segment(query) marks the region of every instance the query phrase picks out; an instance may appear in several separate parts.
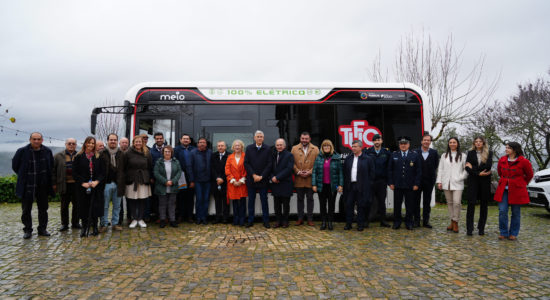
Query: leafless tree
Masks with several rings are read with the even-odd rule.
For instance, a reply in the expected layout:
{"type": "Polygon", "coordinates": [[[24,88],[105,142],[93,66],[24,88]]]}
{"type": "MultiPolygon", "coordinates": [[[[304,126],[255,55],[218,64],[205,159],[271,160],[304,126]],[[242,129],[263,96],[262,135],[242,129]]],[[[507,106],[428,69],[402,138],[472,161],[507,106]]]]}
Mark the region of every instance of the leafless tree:
{"type": "MultiPolygon", "coordinates": [[[[106,141],[109,134],[114,133],[120,136],[120,123],[122,119],[122,114],[99,114],[98,116],[96,128],[96,135],[97,139],[101,140],[106,141]]],[[[101,106],[114,106],[119,104],[116,101],[112,100],[105,100],[101,106]]]]}
{"type": "MultiPolygon", "coordinates": [[[[426,94],[428,99],[423,99],[430,112],[431,118],[430,131],[436,140],[440,138],[447,127],[452,124],[463,124],[474,113],[484,107],[493,95],[500,80],[500,74],[490,81],[484,77],[485,56],[481,55],[468,71],[463,71],[463,49],[458,50],[455,45],[453,37],[451,33],[443,44],[434,42],[431,36],[423,31],[420,37],[413,32],[402,39],[396,53],[392,79],[401,82],[410,82],[421,87],[426,94]]],[[[370,72],[371,80],[379,82],[388,81],[390,71],[382,69],[380,52],[373,62],[370,72]]]]}

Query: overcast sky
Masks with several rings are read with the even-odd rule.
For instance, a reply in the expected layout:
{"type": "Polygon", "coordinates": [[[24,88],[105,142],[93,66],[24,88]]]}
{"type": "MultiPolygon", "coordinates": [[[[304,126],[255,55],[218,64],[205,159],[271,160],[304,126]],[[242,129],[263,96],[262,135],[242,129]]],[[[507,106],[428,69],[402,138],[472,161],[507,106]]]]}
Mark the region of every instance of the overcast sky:
{"type": "MultiPolygon", "coordinates": [[[[502,77],[495,99],[504,100],[515,92],[517,83],[525,82],[546,74],[550,66],[550,1],[407,1],[201,1],[16,1],[0,0],[0,105],[11,108],[9,115],[17,118],[16,124],[8,124],[5,120],[0,124],[26,131],[41,130],[45,135],[59,138],[76,137],[81,141],[89,132],[89,119],[92,108],[111,100],[121,104],[127,90],[137,83],[147,81],[254,81],[299,82],[369,81],[368,70],[378,52],[382,53],[383,63],[391,64],[401,38],[423,29],[437,41],[444,41],[452,32],[457,46],[464,49],[464,68],[470,67],[481,54],[486,55],[486,75],[492,79],[501,71],[502,77]]],[[[0,150],[17,147],[27,143],[28,136],[4,130],[0,135],[0,150]]]]}

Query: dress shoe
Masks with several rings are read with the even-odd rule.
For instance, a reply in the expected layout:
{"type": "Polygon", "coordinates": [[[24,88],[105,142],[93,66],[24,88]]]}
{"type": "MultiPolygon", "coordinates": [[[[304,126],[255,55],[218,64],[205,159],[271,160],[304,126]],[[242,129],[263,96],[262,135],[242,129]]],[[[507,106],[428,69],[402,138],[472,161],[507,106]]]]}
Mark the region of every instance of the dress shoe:
{"type": "Polygon", "coordinates": [[[420,227],[420,223],[421,222],[417,221],[415,223],[414,221],[413,227],[416,228],[420,227]]]}
{"type": "Polygon", "coordinates": [[[320,227],[320,230],[325,230],[327,225],[325,221],[323,221],[320,227]]]}
{"type": "Polygon", "coordinates": [[[369,222],[365,222],[364,227],[365,228],[369,228],[369,222]]]}
{"type": "Polygon", "coordinates": [[[332,231],[334,229],[333,224],[330,220],[327,225],[329,231],[332,231]]]}
{"type": "Polygon", "coordinates": [[[300,219],[296,221],[295,225],[298,226],[303,224],[303,220],[300,219]]]}
{"type": "Polygon", "coordinates": [[[59,230],[60,232],[67,231],[69,229],[68,225],[63,225],[59,230]]]}
{"type": "Polygon", "coordinates": [[[107,226],[101,226],[99,229],[99,233],[103,233],[107,231],[107,226]]]}
{"type": "Polygon", "coordinates": [[[380,224],[381,227],[391,227],[391,225],[384,221],[383,220],[380,224]]]}
{"type": "Polygon", "coordinates": [[[508,238],[505,236],[499,235],[498,239],[500,240],[504,240],[508,238]]]}
{"type": "Polygon", "coordinates": [[[41,236],[43,236],[48,237],[52,235],[46,230],[41,230],[43,231],[38,231],[38,235],[41,236]]]}
{"type": "Polygon", "coordinates": [[[262,225],[267,229],[271,228],[270,224],[267,222],[262,225]]]}
{"type": "Polygon", "coordinates": [[[511,235],[507,238],[512,241],[516,241],[517,240],[516,236],[511,235]]]}
{"type": "Polygon", "coordinates": [[[307,225],[310,226],[315,226],[313,222],[314,221],[307,221],[307,225]]]}
{"type": "Polygon", "coordinates": [[[406,225],[406,229],[409,230],[413,230],[414,228],[414,226],[412,225],[406,225]]]}
{"type": "Polygon", "coordinates": [[[479,235],[482,236],[485,234],[484,231],[485,230],[479,230],[479,235]]]}
{"type": "Polygon", "coordinates": [[[81,238],[83,237],[87,237],[87,229],[88,228],[85,227],[81,228],[80,236],[81,238]]]}
{"type": "Polygon", "coordinates": [[[28,232],[24,232],[23,238],[26,239],[30,239],[32,236],[32,232],[26,231],[28,232]]]}
{"type": "Polygon", "coordinates": [[[396,230],[400,228],[401,224],[395,224],[391,227],[396,230]]]}
{"type": "Polygon", "coordinates": [[[253,227],[254,224],[252,223],[246,223],[245,226],[247,228],[253,227]]]}
{"type": "Polygon", "coordinates": [[[177,222],[173,221],[172,220],[169,224],[171,227],[175,228],[179,227],[178,226],[177,222]]]}
{"type": "Polygon", "coordinates": [[[364,229],[364,227],[362,226],[358,226],[357,229],[357,231],[363,231],[364,229]]]}
{"type": "Polygon", "coordinates": [[[193,223],[193,219],[192,218],[188,218],[187,221],[189,223],[193,223]]]}
{"type": "Polygon", "coordinates": [[[454,222],[453,225],[454,223],[453,227],[453,231],[454,233],[458,233],[459,231],[458,222],[456,221],[452,221],[454,222]]]}
{"type": "Polygon", "coordinates": [[[83,227],[79,224],[75,224],[77,225],[72,225],[72,228],[75,229],[80,229],[83,227]]]}
{"type": "Polygon", "coordinates": [[[352,225],[350,224],[346,224],[344,228],[344,230],[351,230],[352,229],[352,225]]]}
{"type": "Polygon", "coordinates": [[[472,231],[467,231],[467,236],[472,236],[473,235],[472,231]]]}
{"type": "Polygon", "coordinates": [[[198,219],[195,223],[196,225],[200,225],[201,223],[200,219],[199,221],[198,219]]]}
{"type": "Polygon", "coordinates": [[[160,227],[161,228],[165,228],[166,227],[166,223],[165,220],[160,220],[159,228],[160,227]]]}
{"type": "Polygon", "coordinates": [[[271,227],[276,228],[282,227],[282,224],[280,223],[276,223],[271,227]]]}
{"type": "Polygon", "coordinates": [[[289,226],[289,224],[287,223],[283,223],[282,227],[284,228],[288,228],[289,226]]]}
{"type": "Polygon", "coordinates": [[[118,231],[122,231],[123,229],[121,225],[114,225],[113,228],[113,230],[118,231]]]}
{"type": "Polygon", "coordinates": [[[431,229],[434,227],[428,223],[426,223],[422,225],[424,226],[422,227],[431,229]]]}
{"type": "Polygon", "coordinates": [[[204,219],[201,223],[203,224],[201,225],[208,225],[208,222],[205,220],[204,219]]]}
{"type": "Polygon", "coordinates": [[[93,226],[93,230],[91,235],[93,236],[97,236],[99,233],[97,225],[95,226],[93,226]]]}
{"type": "Polygon", "coordinates": [[[220,221],[216,219],[213,221],[212,220],[212,224],[216,224],[220,223],[220,221]]]}
{"type": "Polygon", "coordinates": [[[453,229],[454,221],[451,221],[450,225],[447,227],[447,231],[452,231],[453,229]]]}

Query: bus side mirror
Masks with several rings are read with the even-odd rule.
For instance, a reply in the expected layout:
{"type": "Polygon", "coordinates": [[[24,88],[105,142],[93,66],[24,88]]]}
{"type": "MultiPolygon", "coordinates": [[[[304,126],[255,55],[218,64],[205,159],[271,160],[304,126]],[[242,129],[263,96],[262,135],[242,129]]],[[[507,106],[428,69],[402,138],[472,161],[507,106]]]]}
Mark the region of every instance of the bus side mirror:
{"type": "Polygon", "coordinates": [[[97,122],[98,108],[94,108],[91,115],[91,126],[90,130],[92,135],[95,135],[96,133],[96,126],[97,122]]]}

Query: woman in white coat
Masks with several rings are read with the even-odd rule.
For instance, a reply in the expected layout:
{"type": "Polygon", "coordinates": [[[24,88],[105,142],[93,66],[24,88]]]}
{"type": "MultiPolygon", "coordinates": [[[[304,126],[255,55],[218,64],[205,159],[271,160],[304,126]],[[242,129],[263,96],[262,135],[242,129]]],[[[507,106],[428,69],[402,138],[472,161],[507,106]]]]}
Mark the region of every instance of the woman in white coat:
{"type": "Polygon", "coordinates": [[[438,172],[436,181],[438,189],[444,191],[448,207],[449,215],[451,219],[451,223],[447,228],[448,231],[459,232],[458,223],[460,214],[462,193],[464,189],[464,182],[467,177],[467,173],[465,167],[466,156],[460,152],[460,143],[456,137],[451,137],[448,142],[448,147],[446,153],[441,157],[438,168],[438,172]]]}

